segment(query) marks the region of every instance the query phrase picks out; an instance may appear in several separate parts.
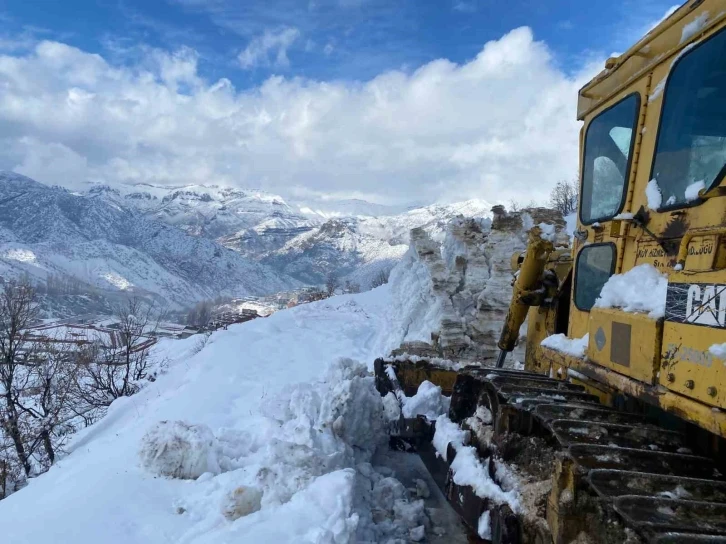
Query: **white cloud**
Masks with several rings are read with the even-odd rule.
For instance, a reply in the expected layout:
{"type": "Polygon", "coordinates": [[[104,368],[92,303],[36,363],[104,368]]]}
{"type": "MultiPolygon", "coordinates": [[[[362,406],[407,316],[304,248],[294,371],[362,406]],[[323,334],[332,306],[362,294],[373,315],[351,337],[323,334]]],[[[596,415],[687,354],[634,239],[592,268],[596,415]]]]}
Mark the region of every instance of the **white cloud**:
{"type": "Polygon", "coordinates": [[[39,142],[33,138],[23,137],[16,143],[22,150],[22,162],[13,168],[16,172],[32,178],[42,180],[49,185],[67,185],[71,181],[71,186],[85,179],[89,173],[86,159],[63,144],[54,142],[50,143],[39,142]]]}
{"type": "Polygon", "coordinates": [[[650,32],[652,30],[676,11],[682,6],[680,4],[676,4],[667,9],[663,16],[657,20],[650,23],[646,26],[646,32],[650,32]]]}
{"type": "Polygon", "coordinates": [[[575,119],[577,89],[584,81],[566,76],[556,67],[545,44],[534,41],[530,30],[523,27],[487,44],[473,60],[461,65],[440,58],[411,72],[389,71],[365,82],[328,82],[273,76],[254,89],[236,90],[227,79],[209,83],[197,76],[197,55],[189,49],[172,52],[150,51],[137,67],[113,67],[103,58],[57,42],[42,42],[30,53],[0,57],[0,168],[14,168],[41,181],[71,185],[80,181],[174,183],[216,183],[263,188],[283,194],[355,196],[383,202],[454,200],[478,197],[494,201],[545,199],[555,181],[576,176],[579,125],[575,119]]]}
{"type": "Polygon", "coordinates": [[[477,10],[477,6],[474,0],[467,1],[461,0],[456,0],[453,5],[453,10],[464,13],[472,13],[477,10]]]}
{"type": "Polygon", "coordinates": [[[299,38],[300,34],[299,29],[288,27],[275,32],[266,29],[262,36],[254,38],[244,50],[239,54],[238,59],[242,68],[249,69],[262,65],[262,66],[289,67],[289,61],[287,52],[294,42],[299,38]]]}

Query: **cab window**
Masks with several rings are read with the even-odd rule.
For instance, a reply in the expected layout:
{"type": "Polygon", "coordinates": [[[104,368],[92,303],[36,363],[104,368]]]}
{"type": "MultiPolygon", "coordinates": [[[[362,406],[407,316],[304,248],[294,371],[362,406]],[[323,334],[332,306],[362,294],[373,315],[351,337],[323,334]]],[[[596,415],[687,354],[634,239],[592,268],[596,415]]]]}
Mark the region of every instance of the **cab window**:
{"type": "Polygon", "coordinates": [[[633,146],[639,107],[639,95],[632,94],[601,113],[590,122],[586,132],[582,179],[582,193],[580,209],[581,223],[588,224],[612,218],[620,211],[624,198],[633,146]]]}
{"type": "Polygon", "coordinates": [[[666,84],[655,156],[651,178],[656,178],[662,194],[664,208],[681,207],[688,202],[686,191],[690,184],[702,181],[706,188],[720,182],[726,160],[726,61],[726,31],[722,31],[687,52],[675,62],[666,84]]]}
{"type": "Polygon", "coordinates": [[[586,245],[580,252],[577,261],[575,277],[575,304],[578,309],[584,311],[590,311],[604,286],[614,271],[615,251],[614,243],[586,245]]]}

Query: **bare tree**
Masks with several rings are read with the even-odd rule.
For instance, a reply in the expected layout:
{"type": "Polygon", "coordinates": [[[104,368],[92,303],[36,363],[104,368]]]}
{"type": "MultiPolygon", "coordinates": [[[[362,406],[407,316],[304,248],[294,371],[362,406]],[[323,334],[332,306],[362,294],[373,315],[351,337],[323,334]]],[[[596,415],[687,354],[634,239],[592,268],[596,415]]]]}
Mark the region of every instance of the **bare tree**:
{"type": "Polygon", "coordinates": [[[552,190],[550,194],[550,206],[555,209],[561,212],[563,216],[568,215],[573,212],[576,211],[579,197],[578,190],[578,183],[574,181],[570,182],[566,181],[559,181],[552,190]]]}
{"type": "Polygon", "coordinates": [[[76,395],[90,408],[105,408],[117,398],[132,395],[140,389],[139,381],[156,378],[150,371],[150,350],[154,343],[152,336],[158,327],[163,315],[154,305],[137,298],[131,298],[121,305],[116,307],[114,313],[118,321],[117,330],[112,333],[102,332],[97,335],[79,358],[80,367],[75,386],[76,395]]]}
{"type": "Polygon", "coordinates": [[[205,300],[199,302],[191,309],[187,315],[187,324],[200,328],[206,327],[212,319],[212,305],[209,301],[205,300]]]}
{"type": "Polygon", "coordinates": [[[27,281],[19,282],[12,281],[5,284],[0,295],[0,384],[3,400],[0,416],[0,425],[12,442],[18,461],[26,476],[30,474],[32,469],[30,458],[33,452],[29,451],[23,438],[20,403],[20,395],[24,389],[22,385],[27,381],[27,367],[31,353],[31,343],[28,338],[28,328],[37,318],[37,307],[35,303],[35,291],[27,281]]]}
{"type": "Polygon", "coordinates": [[[328,296],[332,296],[335,292],[338,287],[340,287],[340,280],[338,276],[334,272],[330,272],[327,276],[325,286],[328,296]]]}
{"type": "Polygon", "coordinates": [[[390,272],[390,270],[381,269],[374,276],[371,282],[371,288],[375,288],[388,283],[390,272]]]}
{"type": "Polygon", "coordinates": [[[521,207],[519,203],[513,199],[512,198],[509,202],[509,211],[511,212],[515,212],[519,211],[521,207]]]}
{"type": "Polygon", "coordinates": [[[354,293],[359,293],[361,289],[359,284],[351,281],[352,280],[346,280],[344,285],[343,292],[347,294],[354,293]]]}

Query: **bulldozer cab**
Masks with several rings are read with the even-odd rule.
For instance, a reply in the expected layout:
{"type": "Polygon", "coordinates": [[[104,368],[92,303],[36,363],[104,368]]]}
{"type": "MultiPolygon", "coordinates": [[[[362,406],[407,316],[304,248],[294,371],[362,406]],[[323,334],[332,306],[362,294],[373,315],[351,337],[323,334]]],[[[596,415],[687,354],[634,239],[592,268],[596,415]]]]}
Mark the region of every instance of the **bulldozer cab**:
{"type": "MultiPolygon", "coordinates": [[[[572,250],[572,288],[567,334],[571,339],[589,335],[586,362],[574,364],[619,390],[632,378],[629,388],[645,399],[657,386],[679,395],[669,399],[693,421],[723,436],[726,427],[709,416],[711,407],[726,408],[726,361],[713,354],[711,347],[726,342],[726,190],[721,187],[726,169],[726,7],[720,0],[694,0],[686,3],[620,57],[609,59],[605,69],[581,89],[578,98],[578,119],[583,121],[580,142],[580,203],[572,250]],[[668,276],[665,316],[648,315],[595,307],[603,286],[613,274],[621,274],[646,263],[668,276]],[[686,398],[709,407],[688,406],[686,398]]],[[[532,340],[528,361],[534,370],[556,362],[538,347],[547,331],[532,340]]],[[[533,323],[543,319],[538,309],[531,309],[533,323]]]]}

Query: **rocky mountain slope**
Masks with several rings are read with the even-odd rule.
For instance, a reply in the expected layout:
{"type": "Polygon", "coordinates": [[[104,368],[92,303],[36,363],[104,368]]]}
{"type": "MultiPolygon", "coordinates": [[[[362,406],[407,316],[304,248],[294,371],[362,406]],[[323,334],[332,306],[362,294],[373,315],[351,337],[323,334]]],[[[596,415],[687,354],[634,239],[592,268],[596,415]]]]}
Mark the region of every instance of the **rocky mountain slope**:
{"type": "Polygon", "coordinates": [[[327,274],[332,271],[340,277],[342,281],[349,280],[366,289],[381,270],[388,272],[401,259],[408,249],[411,229],[418,228],[437,239],[442,236],[448,223],[454,218],[460,215],[486,218],[490,213],[491,206],[485,201],[474,200],[445,206],[430,206],[395,215],[378,217],[357,217],[330,219],[318,227],[294,237],[279,249],[262,256],[261,261],[284,273],[305,282],[316,283],[324,282],[327,274]]]}
{"type": "Polygon", "coordinates": [[[291,288],[299,285],[296,281],[201,236],[193,236],[171,225],[150,218],[137,207],[120,205],[126,199],[119,193],[87,195],[76,194],[60,188],[52,188],[20,175],[0,172],[0,277],[11,277],[26,274],[40,284],[50,275],[75,279],[87,287],[111,293],[130,292],[161,297],[178,305],[186,305],[196,300],[224,294],[237,295],[262,294],[291,288]]]}
{"type": "Polygon", "coordinates": [[[135,210],[145,216],[177,227],[190,234],[212,239],[244,256],[268,265],[280,273],[289,275],[304,283],[321,284],[330,273],[358,284],[365,290],[381,270],[388,272],[407,251],[411,229],[421,227],[433,237],[442,237],[446,223],[458,215],[489,217],[491,205],[484,200],[472,200],[449,205],[434,205],[407,210],[403,207],[375,204],[360,200],[315,200],[287,201],[281,197],[260,191],[225,188],[212,185],[191,185],[171,187],[148,185],[124,185],[112,188],[100,185],[91,185],[86,194],[121,207],[135,210]]]}

